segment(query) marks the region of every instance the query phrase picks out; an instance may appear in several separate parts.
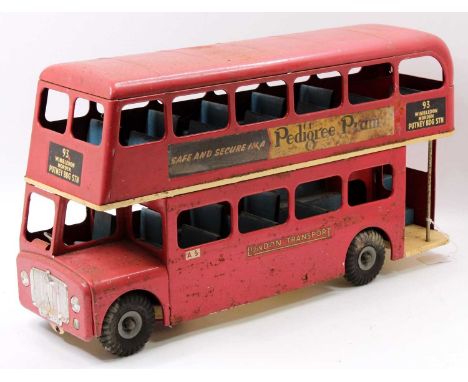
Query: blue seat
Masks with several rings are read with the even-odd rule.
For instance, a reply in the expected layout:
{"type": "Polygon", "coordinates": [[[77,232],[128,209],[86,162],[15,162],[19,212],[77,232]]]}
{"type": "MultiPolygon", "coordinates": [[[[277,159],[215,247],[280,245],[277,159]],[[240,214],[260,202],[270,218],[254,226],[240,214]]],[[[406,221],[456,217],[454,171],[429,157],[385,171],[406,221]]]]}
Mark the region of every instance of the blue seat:
{"type": "Polygon", "coordinates": [[[309,112],[313,112],[328,109],[332,107],[332,103],[334,91],[331,89],[323,88],[310,85],[302,84],[299,88],[299,93],[298,102],[296,106],[297,112],[301,114],[309,112]]]}
{"type": "Polygon", "coordinates": [[[269,191],[271,192],[265,192],[258,194],[253,195],[243,198],[243,206],[242,210],[251,214],[273,221],[278,221],[280,209],[280,195],[277,193],[269,191]]]}
{"type": "Polygon", "coordinates": [[[400,86],[400,94],[405,95],[412,94],[420,92],[420,90],[410,88],[406,87],[400,86]]]}
{"type": "Polygon", "coordinates": [[[384,174],[383,177],[383,186],[386,190],[391,191],[393,187],[393,179],[392,174],[384,174]]]}
{"type": "Polygon", "coordinates": [[[409,207],[406,207],[405,212],[405,225],[409,225],[414,224],[414,209],[409,207]]]}
{"type": "Polygon", "coordinates": [[[130,132],[128,142],[128,146],[130,146],[142,144],[156,141],[157,139],[153,137],[143,133],[133,130],[131,131],[130,132]]]}
{"type": "Polygon", "coordinates": [[[225,127],[228,122],[228,107],[227,105],[209,101],[203,99],[201,103],[200,116],[200,122],[201,122],[214,127],[215,129],[219,129],[225,127]]]}
{"type": "Polygon", "coordinates": [[[96,145],[100,145],[102,138],[103,124],[101,120],[95,119],[94,118],[90,120],[90,121],[86,139],[87,142],[96,145]]]}
{"type": "Polygon", "coordinates": [[[108,213],[99,211],[95,211],[94,218],[94,222],[92,232],[92,240],[96,240],[108,237],[112,235],[114,228],[115,221],[115,217],[108,213]]]}
{"type": "Polygon", "coordinates": [[[349,100],[351,104],[359,104],[368,102],[373,101],[376,99],[358,94],[353,93],[349,93],[349,100]]]}
{"type": "Polygon", "coordinates": [[[140,213],[140,238],[154,245],[158,246],[162,246],[162,218],[160,214],[148,208],[143,208],[140,213]]]}
{"type": "Polygon", "coordinates": [[[227,215],[223,213],[224,206],[221,204],[213,204],[206,206],[200,207],[190,210],[190,225],[212,233],[218,236],[222,236],[223,232],[223,228],[226,226],[226,222],[223,217],[227,215]]]}
{"type": "Polygon", "coordinates": [[[147,118],[146,131],[147,135],[159,140],[164,136],[165,132],[164,113],[161,111],[149,109],[148,111],[147,118]]]}
{"type": "Polygon", "coordinates": [[[286,107],[286,102],[285,98],[277,96],[256,92],[252,92],[251,99],[250,110],[246,110],[244,117],[244,123],[252,123],[270,120],[283,117],[285,115],[286,107]]]}

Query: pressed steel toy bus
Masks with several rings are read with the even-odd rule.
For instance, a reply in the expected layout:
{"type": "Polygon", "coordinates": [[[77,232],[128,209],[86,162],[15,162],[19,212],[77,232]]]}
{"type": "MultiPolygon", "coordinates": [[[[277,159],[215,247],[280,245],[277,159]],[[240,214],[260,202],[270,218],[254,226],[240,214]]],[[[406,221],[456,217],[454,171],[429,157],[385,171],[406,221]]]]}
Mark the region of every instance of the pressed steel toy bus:
{"type": "Polygon", "coordinates": [[[355,286],[373,281],[383,265],[386,250],[393,261],[446,244],[447,236],[434,229],[435,141],[453,133],[453,79],[450,53],[440,38],[414,30],[378,25],[361,25],[216,45],[56,65],[45,69],[39,80],[27,173],[20,255],[17,260],[20,303],[49,321],[58,332],[67,332],[87,341],[97,336],[108,351],[125,357],[145,346],[156,319],[170,325],[343,275],[355,286]],[[424,58],[437,62],[443,74],[438,80],[404,72],[404,63],[424,58]],[[428,141],[427,169],[417,170],[407,166],[407,144],[428,141]],[[49,223],[39,228],[33,223],[48,218],[49,223]],[[43,200],[49,209],[33,206],[43,200]]]}

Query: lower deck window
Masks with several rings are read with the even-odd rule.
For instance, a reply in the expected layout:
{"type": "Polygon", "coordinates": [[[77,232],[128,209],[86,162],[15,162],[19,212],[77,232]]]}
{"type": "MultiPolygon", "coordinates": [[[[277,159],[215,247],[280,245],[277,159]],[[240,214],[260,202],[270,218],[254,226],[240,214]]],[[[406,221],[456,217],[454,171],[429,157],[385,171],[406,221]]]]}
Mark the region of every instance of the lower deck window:
{"type": "Polygon", "coordinates": [[[313,216],[324,214],[328,212],[334,211],[340,208],[342,200],[341,185],[341,179],[336,176],[330,178],[322,179],[300,184],[296,189],[295,196],[295,214],[298,219],[302,219],[313,216]]]}
{"type": "Polygon", "coordinates": [[[238,206],[239,216],[239,230],[241,233],[245,233],[269,227],[272,227],[284,223],[288,217],[288,193],[286,189],[278,189],[247,196],[241,199],[238,206]]]}
{"type": "Polygon", "coordinates": [[[160,213],[146,207],[139,205],[134,205],[132,208],[132,217],[133,231],[135,238],[157,247],[162,247],[163,243],[162,217],[160,213]]]}
{"type": "Polygon", "coordinates": [[[177,223],[178,243],[180,248],[186,248],[215,241],[225,238],[230,234],[231,228],[231,210],[228,202],[222,202],[195,208],[183,211],[179,214],[177,223]]]}
{"type": "Polygon", "coordinates": [[[385,199],[391,195],[393,188],[393,173],[391,165],[383,165],[357,171],[351,174],[348,185],[348,203],[350,206],[354,206],[363,204],[378,200],[385,199]]]}

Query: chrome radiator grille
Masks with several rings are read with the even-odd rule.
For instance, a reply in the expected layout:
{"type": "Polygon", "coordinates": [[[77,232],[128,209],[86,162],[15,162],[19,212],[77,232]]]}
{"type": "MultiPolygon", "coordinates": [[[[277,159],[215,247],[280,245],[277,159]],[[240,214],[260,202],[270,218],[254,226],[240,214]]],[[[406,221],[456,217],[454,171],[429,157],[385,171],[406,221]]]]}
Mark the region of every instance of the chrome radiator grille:
{"type": "Polygon", "coordinates": [[[64,282],[52,275],[51,275],[49,271],[44,271],[32,267],[30,275],[32,302],[39,309],[39,314],[58,325],[69,322],[68,297],[68,290],[67,286],[64,282]]]}

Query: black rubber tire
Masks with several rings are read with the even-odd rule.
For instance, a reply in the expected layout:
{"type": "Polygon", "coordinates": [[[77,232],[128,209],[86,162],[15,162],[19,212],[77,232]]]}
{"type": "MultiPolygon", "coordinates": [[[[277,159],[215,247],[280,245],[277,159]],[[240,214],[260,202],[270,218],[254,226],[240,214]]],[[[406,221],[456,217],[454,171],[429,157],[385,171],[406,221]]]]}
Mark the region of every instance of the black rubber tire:
{"type": "Polygon", "coordinates": [[[154,307],[150,299],[140,294],[129,294],[121,297],[114,302],[109,309],[103,321],[102,332],[99,340],[106,350],[115,355],[123,357],[131,355],[142,349],[149,339],[152,333],[155,322],[154,307]],[[123,323],[118,324],[122,319],[124,323],[123,315],[130,315],[130,320],[134,317],[139,321],[136,327],[141,326],[135,333],[124,333],[133,337],[125,338],[119,333],[119,324],[121,332],[123,329],[123,323]]]}
{"type": "Polygon", "coordinates": [[[385,261],[385,244],[382,235],[373,229],[369,229],[359,233],[353,240],[350,245],[347,252],[345,264],[345,278],[355,286],[359,286],[367,284],[373,280],[379,273],[385,261]],[[366,265],[363,260],[366,255],[368,255],[370,259],[366,265]]]}

